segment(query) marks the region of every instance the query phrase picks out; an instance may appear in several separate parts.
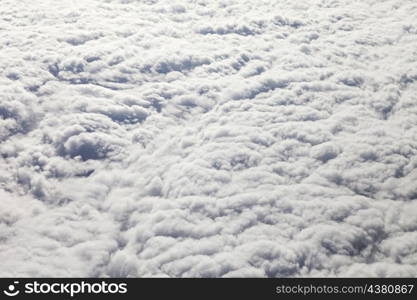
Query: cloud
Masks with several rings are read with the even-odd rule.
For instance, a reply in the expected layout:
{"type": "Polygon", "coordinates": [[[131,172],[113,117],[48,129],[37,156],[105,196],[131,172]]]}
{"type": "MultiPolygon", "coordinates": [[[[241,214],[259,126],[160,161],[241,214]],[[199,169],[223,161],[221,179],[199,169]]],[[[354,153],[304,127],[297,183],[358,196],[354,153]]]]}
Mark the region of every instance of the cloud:
{"type": "Polygon", "coordinates": [[[413,1],[360,2],[286,1],[91,0],[56,3],[50,0],[16,2],[4,0],[1,9],[5,16],[0,22],[5,31],[0,44],[0,234],[0,276],[199,277],[398,276],[416,277],[417,184],[416,75],[417,12],[413,1]]]}

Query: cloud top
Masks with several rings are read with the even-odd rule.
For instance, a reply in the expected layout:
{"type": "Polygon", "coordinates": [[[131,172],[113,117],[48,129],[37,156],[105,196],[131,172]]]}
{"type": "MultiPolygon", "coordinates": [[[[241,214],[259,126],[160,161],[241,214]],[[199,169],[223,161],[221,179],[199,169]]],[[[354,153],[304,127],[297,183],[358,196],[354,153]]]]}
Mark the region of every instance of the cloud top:
{"type": "Polygon", "coordinates": [[[99,0],[59,2],[48,0],[3,1],[0,10],[0,95],[0,242],[0,276],[201,277],[367,276],[416,276],[417,231],[417,116],[415,91],[417,87],[417,9],[413,1],[366,1],[356,2],[307,0],[299,1],[277,1],[99,0]]]}

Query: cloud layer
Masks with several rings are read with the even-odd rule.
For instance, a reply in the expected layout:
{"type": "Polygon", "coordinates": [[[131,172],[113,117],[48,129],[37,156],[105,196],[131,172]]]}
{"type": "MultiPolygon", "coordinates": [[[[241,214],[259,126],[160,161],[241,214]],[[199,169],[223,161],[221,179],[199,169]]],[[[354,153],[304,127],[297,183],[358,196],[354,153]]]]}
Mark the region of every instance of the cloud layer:
{"type": "Polygon", "coordinates": [[[131,0],[17,1],[3,0],[0,12],[0,136],[0,276],[89,276],[250,277],[311,276],[417,276],[417,4],[413,0],[351,1],[304,0],[300,1],[238,0],[131,0]]]}

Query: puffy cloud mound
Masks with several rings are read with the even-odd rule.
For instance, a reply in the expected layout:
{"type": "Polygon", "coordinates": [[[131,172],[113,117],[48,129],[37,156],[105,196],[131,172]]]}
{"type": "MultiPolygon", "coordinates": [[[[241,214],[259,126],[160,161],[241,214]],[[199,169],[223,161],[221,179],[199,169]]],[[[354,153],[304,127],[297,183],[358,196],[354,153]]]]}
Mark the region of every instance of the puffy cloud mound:
{"type": "Polygon", "coordinates": [[[355,1],[300,0],[209,0],[128,0],[20,1],[2,0],[0,11],[0,228],[0,276],[69,276],[268,277],[293,276],[417,276],[417,6],[413,0],[355,1]]]}

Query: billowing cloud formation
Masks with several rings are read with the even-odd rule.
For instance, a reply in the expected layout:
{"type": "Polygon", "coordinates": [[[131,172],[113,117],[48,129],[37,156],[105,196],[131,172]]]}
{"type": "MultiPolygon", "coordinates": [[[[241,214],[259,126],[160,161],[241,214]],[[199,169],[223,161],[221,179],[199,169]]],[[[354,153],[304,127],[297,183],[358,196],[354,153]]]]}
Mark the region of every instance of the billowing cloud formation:
{"type": "Polygon", "coordinates": [[[133,0],[17,1],[3,0],[0,10],[0,233],[0,276],[161,276],[184,277],[373,276],[417,276],[417,6],[413,0],[358,1],[188,0],[133,0]]]}

